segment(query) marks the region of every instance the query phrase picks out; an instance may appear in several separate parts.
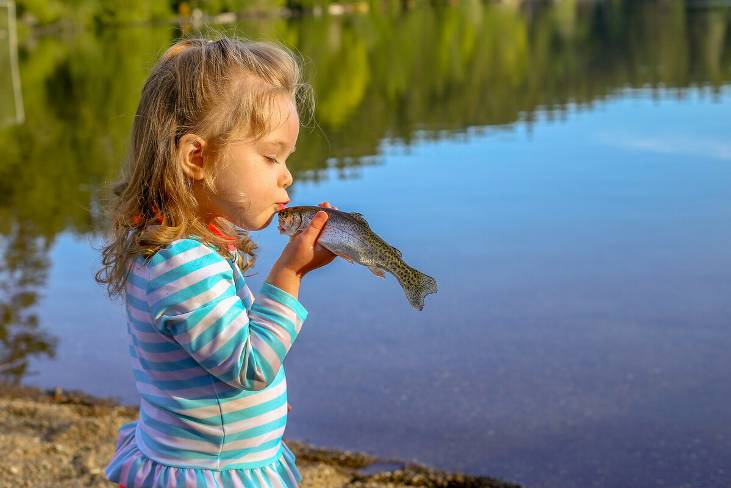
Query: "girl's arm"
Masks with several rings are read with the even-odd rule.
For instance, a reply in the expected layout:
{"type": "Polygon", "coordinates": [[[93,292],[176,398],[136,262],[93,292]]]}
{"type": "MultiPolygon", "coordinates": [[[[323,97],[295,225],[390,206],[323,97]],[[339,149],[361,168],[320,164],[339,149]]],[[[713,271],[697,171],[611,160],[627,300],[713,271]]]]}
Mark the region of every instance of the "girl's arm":
{"type": "Polygon", "coordinates": [[[297,275],[294,271],[282,267],[275,264],[266,280],[266,282],[271,284],[292,295],[293,297],[298,298],[298,294],[301,282],[301,277],[297,275]]]}
{"type": "MultiPolygon", "coordinates": [[[[146,290],[147,304],[155,325],[160,332],[172,338],[203,368],[218,379],[238,388],[248,390],[262,390],[273,382],[285,357],[295,340],[308,313],[295,296],[270,283],[264,283],[249,313],[236,291],[232,269],[228,262],[214,250],[195,240],[185,239],[177,241],[154,255],[147,269],[148,275],[146,290]]],[[[170,363],[150,367],[171,367],[170,363]]]]}
{"type": "Polygon", "coordinates": [[[301,233],[292,237],[262,288],[249,313],[236,292],[232,269],[228,262],[216,252],[197,240],[187,239],[177,241],[153,256],[147,269],[146,291],[147,305],[158,330],[174,339],[199,364],[218,379],[238,388],[249,390],[260,390],[270,385],[275,378],[285,357],[299,333],[308,312],[297,299],[301,278],[308,272],[333,260],[335,256],[317,244],[316,240],[328,216],[323,212],[301,233]]]}

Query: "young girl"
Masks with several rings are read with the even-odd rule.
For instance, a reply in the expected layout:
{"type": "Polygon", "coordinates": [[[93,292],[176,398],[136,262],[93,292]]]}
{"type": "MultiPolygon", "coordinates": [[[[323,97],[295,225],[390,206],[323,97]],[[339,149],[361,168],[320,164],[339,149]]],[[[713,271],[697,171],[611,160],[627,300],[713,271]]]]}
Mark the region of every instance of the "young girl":
{"type": "Polygon", "coordinates": [[[108,479],[126,487],[295,487],[302,481],[292,453],[282,440],[287,418],[287,394],[283,361],[300,331],[308,312],[298,300],[300,281],[305,274],[332,261],[335,256],[316,243],[328,215],[320,211],[307,230],[291,238],[264,283],[256,302],[241,273],[253,265],[255,246],[244,231],[263,229],[289,200],[287,192],[293,177],[284,163],[295,147],[299,129],[298,103],[307,92],[297,60],[285,49],[274,45],[223,38],[216,41],[184,40],[172,46],[160,59],[144,86],[132,130],[130,153],[113,211],[113,235],[103,251],[103,266],[96,278],[107,285],[111,295],[125,297],[134,376],[141,400],[139,420],[121,426],[114,456],[105,472],[108,479]]]}

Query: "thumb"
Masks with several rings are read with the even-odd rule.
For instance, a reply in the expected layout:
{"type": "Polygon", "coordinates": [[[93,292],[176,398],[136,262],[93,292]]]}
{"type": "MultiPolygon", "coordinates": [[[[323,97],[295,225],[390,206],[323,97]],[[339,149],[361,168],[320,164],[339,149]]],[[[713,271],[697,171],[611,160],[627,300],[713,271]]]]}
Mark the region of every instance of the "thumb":
{"type": "Polygon", "coordinates": [[[303,237],[307,240],[315,241],[324,227],[327,220],[329,216],[325,211],[318,211],[313,218],[310,224],[303,233],[303,237]]]}

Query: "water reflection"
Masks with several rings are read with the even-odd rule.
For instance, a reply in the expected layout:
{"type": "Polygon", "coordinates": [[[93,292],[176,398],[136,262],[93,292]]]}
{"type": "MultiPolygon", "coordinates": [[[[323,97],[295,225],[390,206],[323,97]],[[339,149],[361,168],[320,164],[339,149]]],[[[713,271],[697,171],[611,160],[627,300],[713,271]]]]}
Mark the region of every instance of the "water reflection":
{"type": "MultiPolygon", "coordinates": [[[[731,9],[694,6],[683,1],[586,3],[570,0],[542,6],[509,6],[471,1],[452,7],[420,8],[399,13],[375,11],[366,16],[257,19],[218,30],[253,38],[279,39],[303,54],[318,100],[315,126],[302,132],[292,168],[298,179],[320,181],[333,166],[342,178],[356,178],[362,165],[377,164],[379,149],[384,140],[396,140],[408,146],[418,140],[462,136],[467,128],[532,122],[538,113],[561,118],[571,106],[580,109],[632,86],[658,91],[672,89],[682,96],[689,87],[716,95],[731,78],[731,9]]],[[[69,34],[59,38],[26,38],[18,48],[26,122],[0,129],[0,143],[5,151],[0,163],[0,229],[2,285],[0,331],[2,373],[19,381],[27,371],[27,361],[33,355],[54,353],[54,340],[41,332],[34,310],[45,286],[48,250],[55,236],[64,230],[83,235],[101,231],[100,209],[104,185],[115,178],[142,83],[156,57],[182,31],[161,25],[69,34]]]]}
{"type": "Polygon", "coordinates": [[[44,238],[26,234],[22,226],[16,226],[8,232],[3,229],[0,270],[0,380],[18,384],[28,372],[29,361],[32,356],[43,355],[54,357],[56,340],[39,329],[39,321],[34,309],[39,297],[39,291],[45,285],[48,265],[47,254],[50,247],[44,238]]]}

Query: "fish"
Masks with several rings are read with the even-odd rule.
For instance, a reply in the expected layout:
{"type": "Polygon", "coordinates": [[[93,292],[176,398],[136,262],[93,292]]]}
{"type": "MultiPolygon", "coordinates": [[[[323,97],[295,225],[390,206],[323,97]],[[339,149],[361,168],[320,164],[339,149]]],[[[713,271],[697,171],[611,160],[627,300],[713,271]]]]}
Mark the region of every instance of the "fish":
{"type": "Polygon", "coordinates": [[[328,218],[317,242],[325,248],[349,262],[361,264],[366,267],[375,275],[383,279],[386,272],[394,276],[402,288],[410,305],[419,311],[423,310],[425,296],[437,292],[437,283],[435,279],[407,265],[403,259],[401,251],[390,245],[374,232],[362,214],[355,212],[347,212],[331,208],[315,206],[294,206],[278,211],[278,228],[280,233],[292,236],[302,231],[308,226],[318,211],[327,211],[328,218]]]}

